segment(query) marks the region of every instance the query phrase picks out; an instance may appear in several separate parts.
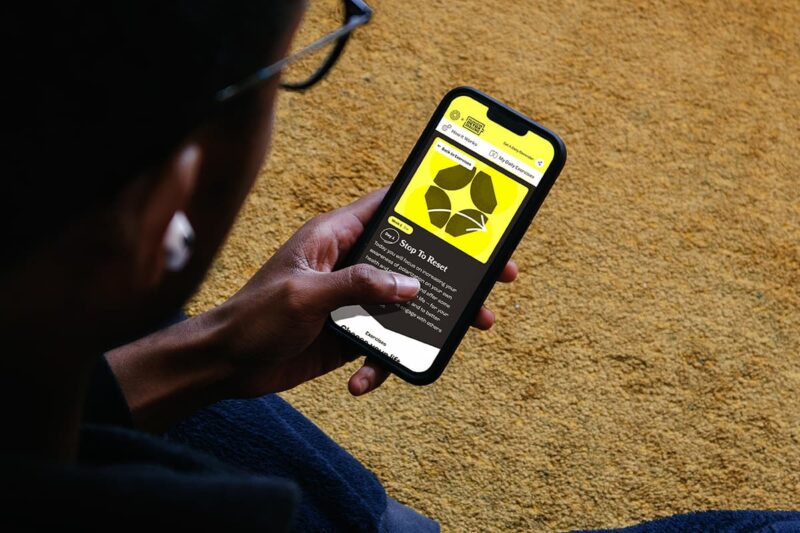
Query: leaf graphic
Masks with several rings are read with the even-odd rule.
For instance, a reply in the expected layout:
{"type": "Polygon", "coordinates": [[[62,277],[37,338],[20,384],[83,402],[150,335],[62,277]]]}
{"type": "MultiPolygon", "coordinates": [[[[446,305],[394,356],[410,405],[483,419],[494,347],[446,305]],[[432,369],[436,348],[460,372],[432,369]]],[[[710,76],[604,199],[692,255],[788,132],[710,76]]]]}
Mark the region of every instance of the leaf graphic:
{"type": "Polygon", "coordinates": [[[451,214],[451,202],[446,192],[438,187],[431,185],[425,195],[430,222],[439,228],[444,227],[448,220],[451,214]]]}
{"type": "Polygon", "coordinates": [[[486,232],[487,230],[485,225],[489,218],[483,213],[475,209],[464,209],[453,214],[446,226],[445,231],[449,234],[455,237],[475,232],[486,232]]]}
{"type": "Polygon", "coordinates": [[[446,168],[439,171],[434,179],[434,183],[443,189],[448,190],[457,190],[467,186],[472,179],[476,169],[474,168],[470,170],[460,165],[457,165],[452,167],[446,168]]]}
{"type": "Polygon", "coordinates": [[[471,185],[470,192],[472,201],[477,208],[486,213],[491,214],[497,206],[497,201],[491,177],[486,173],[481,170],[475,177],[471,185]]]}

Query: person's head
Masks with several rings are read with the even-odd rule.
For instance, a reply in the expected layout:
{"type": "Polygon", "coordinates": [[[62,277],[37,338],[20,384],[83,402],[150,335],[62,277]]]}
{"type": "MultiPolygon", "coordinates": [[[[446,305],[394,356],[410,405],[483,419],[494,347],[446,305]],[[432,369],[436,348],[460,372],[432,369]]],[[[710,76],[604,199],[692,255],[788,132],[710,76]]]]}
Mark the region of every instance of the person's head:
{"type": "Polygon", "coordinates": [[[215,102],[216,92],[285,55],[303,8],[302,0],[161,0],[152,2],[81,2],[42,6],[29,3],[5,15],[6,83],[5,114],[6,140],[2,217],[5,240],[0,279],[4,299],[0,319],[8,332],[24,336],[36,325],[52,339],[82,340],[83,346],[101,348],[137,331],[181,304],[199,283],[227,233],[263,161],[269,140],[277,76],[221,105],[215,102]],[[164,235],[177,211],[185,212],[197,233],[192,258],[183,270],[171,274],[165,267],[164,235]]]}

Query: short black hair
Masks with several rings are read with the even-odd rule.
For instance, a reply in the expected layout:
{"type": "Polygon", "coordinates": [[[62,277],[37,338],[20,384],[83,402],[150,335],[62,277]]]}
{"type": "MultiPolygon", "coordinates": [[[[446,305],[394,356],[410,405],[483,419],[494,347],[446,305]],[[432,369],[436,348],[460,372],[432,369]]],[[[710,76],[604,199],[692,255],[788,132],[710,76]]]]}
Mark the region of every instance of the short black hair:
{"type": "Polygon", "coordinates": [[[119,0],[41,3],[16,0],[3,9],[4,71],[6,154],[2,195],[3,228],[9,260],[22,255],[40,241],[37,236],[72,220],[76,215],[112,198],[127,182],[163,160],[215,111],[215,92],[262,67],[286,32],[298,0],[161,0],[151,1],[119,0]]]}

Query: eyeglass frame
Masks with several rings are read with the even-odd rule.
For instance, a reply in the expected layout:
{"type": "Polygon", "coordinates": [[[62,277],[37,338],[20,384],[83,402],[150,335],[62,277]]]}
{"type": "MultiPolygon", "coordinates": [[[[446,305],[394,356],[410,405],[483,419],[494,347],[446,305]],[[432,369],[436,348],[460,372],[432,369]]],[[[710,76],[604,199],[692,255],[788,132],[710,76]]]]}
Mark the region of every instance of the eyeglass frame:
{"type": "Polygon", "coordinates": [[[263,67],[242,80],[227,86],[216,93],[215,99],[219,104],[227,101],[280,73],[285,67],[304,56],[321,48],[331,42],[337,41],[334,47],[319,67],[305,80],[295,83],[281,82],[281,88],[292,91],[304,91],[317,83],[325,77],[339,58],[354,29],[369,23],[374,11],[362,0],[343,0],[345,11],[345,19],[343,25],[299,50],[270,65],[263,67]]]}

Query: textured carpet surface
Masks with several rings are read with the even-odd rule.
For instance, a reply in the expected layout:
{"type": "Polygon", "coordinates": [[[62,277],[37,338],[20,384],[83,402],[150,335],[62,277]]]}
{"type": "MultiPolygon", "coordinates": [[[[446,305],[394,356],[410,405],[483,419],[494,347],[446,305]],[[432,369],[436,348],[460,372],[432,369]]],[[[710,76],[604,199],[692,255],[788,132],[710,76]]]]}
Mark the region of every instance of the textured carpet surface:
{"type": "Polygon", "coordinates": [[[189,310],[195,314],[230,296],[304,220],[391,182],[442,95],[454,85],[473,84],[559,132],[569,148],[569,162],[515,256],[522,272],[518,283],[496,288],[487,302],[499,318],[491,333],[471,332],[438,383],[419,389],[394,379],[368,398],[351,399],[344,385],[353,365],[284,395],[378,474],[392,495],[441,521],[447,531],[541,531],[618,526],[677,512],[715,508],[800,509],[800,3],[790,1],[568,2],[411,0],[404,2],[375,1],[376,19],[356,36],[330,78],[306,95],[282,95],[271,155],[223,252],[189,310]]]}

